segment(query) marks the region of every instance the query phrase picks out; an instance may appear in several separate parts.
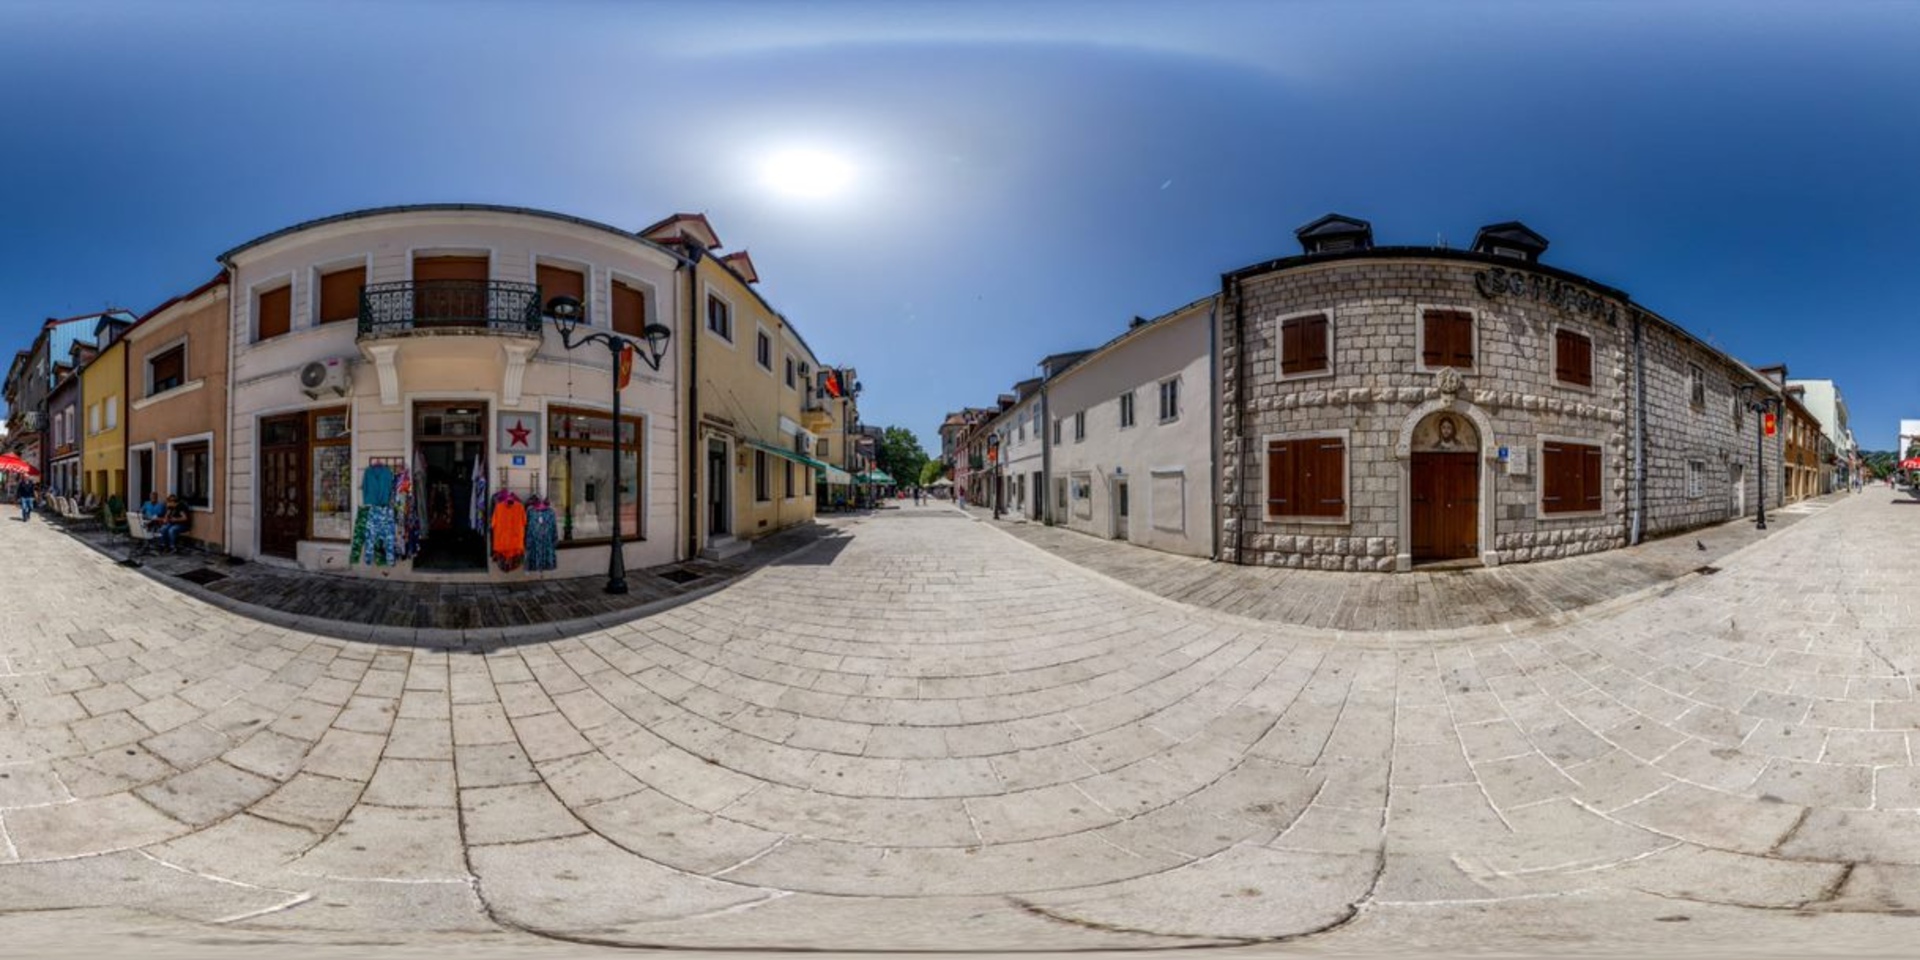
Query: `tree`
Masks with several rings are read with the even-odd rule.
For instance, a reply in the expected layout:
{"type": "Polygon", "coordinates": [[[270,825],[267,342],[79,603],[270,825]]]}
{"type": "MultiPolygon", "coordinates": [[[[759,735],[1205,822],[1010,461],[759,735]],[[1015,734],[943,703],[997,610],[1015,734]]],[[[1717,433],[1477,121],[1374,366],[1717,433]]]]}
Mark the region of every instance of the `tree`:
{"type": "Polygon", "coordinates": [[[929,459],[924,464],[919,476],[919,486],[928,487],[941,478],[946,473],[946,465],[937,459],[929,459]]]}
{"type": "Polygon", "coordinates": [[[907,428],[895,426],[885,427],[878,446],[877,457],[880,468],[893,477],[897,483],[905,485],[916,482],[929,458],[921,446],[917,436],[907,428]]]}

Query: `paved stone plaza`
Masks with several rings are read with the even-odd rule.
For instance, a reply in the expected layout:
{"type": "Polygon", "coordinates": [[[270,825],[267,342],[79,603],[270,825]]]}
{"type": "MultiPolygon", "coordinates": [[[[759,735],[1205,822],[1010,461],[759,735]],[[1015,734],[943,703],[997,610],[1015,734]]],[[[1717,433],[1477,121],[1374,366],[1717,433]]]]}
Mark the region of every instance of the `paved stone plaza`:
{"type": "Polygon", "coordinates": [[[451,652],[336,640],[240,618],[127,569],[42,523],[0,522],[8,585],[0,606],[0,951],[257,955],[268,944],[325,956],[370,949],[483,955],[623,946],[1017,950],[1254,945],[1256,952],[1908,952],[1920,909],[1920,708],[1910,677],[1920,661],[1911,633],[1920,503],[1878,487],[1715,560],[1719,572],[1545,622],[1488,625],[1482,632],[1344,632],[1258,620],[1167,599],[1079,567],[943,505],[886,512],[705,596],[640,620],[548,643],[451,652]]]}

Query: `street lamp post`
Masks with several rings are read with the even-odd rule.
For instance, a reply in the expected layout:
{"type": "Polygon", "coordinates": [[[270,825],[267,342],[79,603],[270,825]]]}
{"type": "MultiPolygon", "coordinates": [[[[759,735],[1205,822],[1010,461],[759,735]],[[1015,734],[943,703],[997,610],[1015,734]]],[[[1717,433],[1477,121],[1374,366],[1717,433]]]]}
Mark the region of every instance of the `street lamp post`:
{"type": "Polygon", "coordinates": [[[1757,490],[1758,497],[1756,530],[1767,530],[1765,510],[1765,479],[1767,471],[1764,454],[1765,432],[1765,413],[1772,412],[1778,415],[1781,405],[1780,398],[1773,396],[1762,396],[1757,399],[1751,399],[1756,393],[1756,384],[1743,384],[1737,388],[1741,400],[1748,410],[1756,414],[1756,473],[1758,477],[1757,490]]]}
{"type": "MultiPolygon", "coordinates": [[[[613,505],[612,537],[605,590],[607,594],[625,594],[629,591],[625,576],[623,533],[621,522],[622,475],[621,362],[623,352],[639,345],[635,340],[609,331],[595,331],[576,338],[576,329],[585,316],[584,305],[577,299],[562,295],[550,299],[545,305],[546,313],[555,320],[565,349],[570,350],[596,342],[608,348],[611,362],[613,505]]],[[[635,355],[658,373],[671,331],[658,322],[646,324],[641,333],[646,350],[634,350],[635,355]]]]}
{"type": "Polygon", "coordinates": [[[988,437],[989,458],[993,466],[992,478],[989,493],[992,503],[992,519],[997,520],[1001,519],[1001,470],[999,454],[1001,443],[999,432],[993,432],[988,437]]]}

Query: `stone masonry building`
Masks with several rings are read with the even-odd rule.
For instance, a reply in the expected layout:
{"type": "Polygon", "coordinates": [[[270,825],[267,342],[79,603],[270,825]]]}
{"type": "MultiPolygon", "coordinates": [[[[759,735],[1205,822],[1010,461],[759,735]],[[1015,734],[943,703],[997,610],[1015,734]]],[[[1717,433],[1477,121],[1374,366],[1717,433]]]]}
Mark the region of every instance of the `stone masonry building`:
{"type": "MultiPolygon", "coordinates": [[[[1484,227],[1470,250],[1375,246],[1366,222],[1331,214],[1296,231],[1305,253],[1250,266],[1223,276],[1219,316],[1220,557],[1233,563],[1385,572],[1437,561],[1519,562],[1594,552],[1752,512],[1756,417],[1747,413],[1741,396],[1779,396],[1779,386],[1606,285],[1539,262],[1548,241],[1517,222],[1484,227]]],[[[1767,453],[1778,477],[1778,435],[1767,453]]]]}

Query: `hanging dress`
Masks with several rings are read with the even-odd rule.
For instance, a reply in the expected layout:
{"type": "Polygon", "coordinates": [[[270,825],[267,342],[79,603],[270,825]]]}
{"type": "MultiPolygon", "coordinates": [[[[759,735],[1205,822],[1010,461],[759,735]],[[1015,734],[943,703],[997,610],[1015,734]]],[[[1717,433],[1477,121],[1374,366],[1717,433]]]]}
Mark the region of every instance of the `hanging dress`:
{"type": "Polygon", "coordinates": [[[527,527],[527,510],[517,496],[509,491],[499,495],[493,506],[491,524],[492,546],[492,557],[501,570],[510,572],[518,569],[525,558],[525,542],[527,527]]]}
{"type": "Polygon", "coordinates": [[[397,559],[398,542],[394,508],[395,478],[393,470],[385,464],[371,464],[362,473],[362,505],[356,513],[353,539],[350,546],[349,565],[364,561],[377,566],[388,566],[397,559]]]}
{"type": "Polygon", "coordinates": [[[557,570],[557,518],[550,502],[541,498],[528,502],[525,539],[526,566],[529,572],[557,570]]]}

